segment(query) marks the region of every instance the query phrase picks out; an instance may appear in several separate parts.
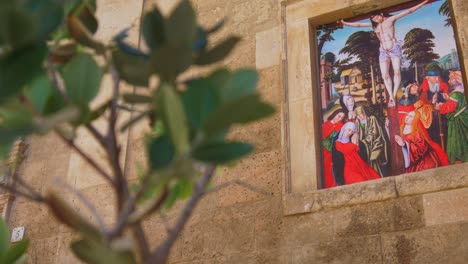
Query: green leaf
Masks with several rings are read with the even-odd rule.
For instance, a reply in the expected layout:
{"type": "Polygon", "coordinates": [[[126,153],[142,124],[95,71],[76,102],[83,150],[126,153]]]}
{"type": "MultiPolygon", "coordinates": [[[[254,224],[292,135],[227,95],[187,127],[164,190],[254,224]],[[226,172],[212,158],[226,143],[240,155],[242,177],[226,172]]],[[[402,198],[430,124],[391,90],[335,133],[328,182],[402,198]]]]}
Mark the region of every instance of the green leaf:
{"type": "Polygon", "coordinates": [[[10,234],[7,226],[4,220],[2,219],[0,219],[0,256],[2,256],[8,249],[10,234]]]}
{"type": "Polygon", "coordinates": [[[70,63],[65,66],[63,72],[63,78],[65,83],[68,96],[72,101],[78,104],[87,105],[97,94],[99,90],[103,73],[91,55],[82,53],[78,55],[70,61],[70,63]]]}
{"type": "Polygon", "coordinates": [[[0,47],[4,46],[9,46],[13,49],[20,49],[26,46],[30,45],[35,41],[39,31],[38,24],[35,24],[28,13],[20,9],[17,5],[12,3],[8,5],[3,4],[5,3],[0,4],[0,47]]]}
{"type": "Polygon", "coordinates": [[[124,101],[131,104],[146,104],[151,103],[153,102],[153,98],[149,96],[145,95],[141,95],[133,93],[127,93],[122,96],[124,101]]]}
{"type": "Polygon", "coordinates": [[[234,124],[245,124],[268,116],[274,113],[275,109],[267,103],[261,102],[258,95],[248,95],[226,103],[222,105],[208,117],[204,125],[204,130],[207,135],[214,135],[234,124]]]}
{"type": "Polygon", "coordinates": [[[34,79],[26,89],[25,88],[24,94],[27,99],[32,103],[39,112],[44,113],[48,100],[54,91],[53,85],[52,83],[46,74],[42,74],[34,79]]]}
{"type": "Polygon", "coordinates": [[[183,178],[177,180],[176,184],[174,186],[170,191],[168,196],[165,202],[164,207],[167,209],[171,208],[175,203],[178,200],[185,199],[189,197],[193,192],[193,183],[191,179],[187,177],[181,177],[183,178]]]}
{"type": "Polygon", "coordinates": [[[35,25],[37,25],[39,30],[38,33],[37,40],[45,40],[49,39],[51,33],[55,31],[62,22],[63,18],[63,8],[60,2],[56,0],[43,0],[39,1],[35,0],[28,0],[24,1],[27,14],[29,15],[35,25]]]}
{"type": "Polygon", "coordinates": [[[98,229],[90,223],[65,202],[60,196],[53,192],[51,192],[46,196],[46,200],[49,207],[53,214],[63,223],[87,237],[97,240],[101,240],[101,235],[98,229]]]}
{"type": "Polygon", "coordinates": [[[0,260],[0,263],[11,264],[15,264],[24,256],[29,245],[29,240],[25,239],[12,246],[2,257],[0,260]]]}
{"type": "Polygon", "coordinates": [[[161,136],[151,140],[148,145],[148,153],[149,163],[154,170],[164,169],[168,167],[174,159],[175,155],[175,150],[168,136],[161,136]]]}
{"type": "Polygon", "coordinates": [[[180,4],[176,7],[167,20],[166,27],[167,38],[170,45],[174,46],[183,45],[183,46],[187,45],[191,50],[193,40],[194,40],[196,28],[196,15],[194,10],[189,0],[181,0],[180,4]]]}
{"type": "Polygon", "coordinates": [[[232,36],[225,40],[221,43],[210,50],[200,53],[196,60],[195,59],[195,64],[200,65],[207,65],[215,63],[227,57],[238,43],[238,42],[242,39],[236,36],[232,36]]]}
{"type": "Polygon", "coordinates": [[[193,60],[192,55],[192,51],[190,46],[184,46],[174,47],[166,45],[152,53],[151,60],[151,68],[153,72],[159,74],[163,80],[170,81],[175,81],[177,75],[183,72],[191,66],[193,60]]]}
{"type": "Polygon", "coordinates": [[[7,58],[0,60],[0,102],[8,97],[13,96],[20,92],[24,85],[25,85],[37,76],[41,72],[43,60],[45,59],[47,50],[45,44],[33,46],[20,50],[16,51],[8,56],[7,58]]]}
{"type": "Polygon", "coordinates": [[[119,75],[122,79],[130,84],[144,87],[148,86],[149,78],[151,74],[149,66],[150,66],[149,58],[138,56],[133,55],[126,52],[119,47],[113,53],[113,58],[114,64],[119,75]]]}
{"type": "Polygon", "coordinates": [[[252,95],[255,93],[258,80],[258,72],[254,69],[241,69],[232,73],[229,77],[223,84],[221,88],[221,96],[224,101],[228,101],[233,100],[240,98],[244,96],[252,95]]]}
{"type": "Polygon", "coordinates": [[[204,144],[194,149],[192,153],[192,157],[197,160],[211,163],[216,164],[220,164],[227,163],[234,160],[238,159],[244,156],[253,151],[254,147],[249,144],[237,142],[213,142],[211,143],[204,144]]]}
{"type": "Polygon", "coordinates": [[[205,78],[192,81],[187,84],[187,91],[182,93],[182,97],[187,117],[190,123],[190,125],[196,129],[202,128],[203,123],[212,111],[217,107],[220,102],[218,89],[214,85],[213,79],[209,78],[205,78]]]}
{"type": "Polygon", "coordinates": [[[100,242],[88,239],[83,239],[81,240],[72,242],[71,247],[72,251],[78,258],[87,263],[92,264],[135,264],[136,262],[135,258],[133,254],[130,250],[119,250],[113,249],[107,246],[100,242]]]}
{"type": "Polygon", "coordinates": [[[69,15],[66,21],[67,23],[67,27],[68,31],[73,38],[79,43],[85,46],[89,47],[93,49],[99,53],[104,53],[106,49],[105,45],[95,39],[92,34],[87,28],[85,24],[77,17],[73,15],[69,15]]]}
{"type": "Polygon", "coordinates": [[[162,47],[166,40],[165,23],[164,17],[156,6],[143,17],[142,24],[141,33],[143,36],[147,45],[153,50],[162,47]]]}
{"type": "Polygon", "coordinates": [[[176,92],[174,88],[166,83],[163,83],[159,89],[157,98],[158,106],[162,119],[170,137],[173,144],[174,144],[177,154],[181,154],[186,152],[189,147],[189,130],[187,126],[187,121],[181,99],[176,92]]]}

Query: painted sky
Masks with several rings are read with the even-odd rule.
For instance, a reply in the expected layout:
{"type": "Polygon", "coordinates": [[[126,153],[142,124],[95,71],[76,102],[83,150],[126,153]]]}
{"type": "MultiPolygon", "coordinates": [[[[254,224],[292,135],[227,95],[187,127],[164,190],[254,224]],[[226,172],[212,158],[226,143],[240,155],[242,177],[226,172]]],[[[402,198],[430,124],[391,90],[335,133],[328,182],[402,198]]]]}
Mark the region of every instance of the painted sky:
{"type": "MultiPolygon", "coordinates": [[[[454,38],[453,27],[444,27],[446,17],[439,14],[438,11],[444,1],[437,1],[426,5],[425,5],[413,13],[406,16],[400,19],[395,23],[396,37],[399,40],[403,40],[407,32],[413,28],[419,27],[419,28],[431,30],[435,37],[434,41],[435,45],[434,51],[441,57],[449,53],[452,49],[456,49],[456,44],[454,38]]],[[[321,53],[332,52],[337,56],[337,59],[344,59],[349,55],[343,54],[339,54],[339,50],[345,45],[346,41],[351,34],[358,31],[369,31],[373,28],[358,28],[346,26],[342,29],[336,30],[332,35],[335,41],[330,42],[326,42],[321,53]]],[[[355,22],[366,23],[370,23],[369,18],[355,22]]],[[[397,15],[398,12],[392,13],[397,15]]]]}

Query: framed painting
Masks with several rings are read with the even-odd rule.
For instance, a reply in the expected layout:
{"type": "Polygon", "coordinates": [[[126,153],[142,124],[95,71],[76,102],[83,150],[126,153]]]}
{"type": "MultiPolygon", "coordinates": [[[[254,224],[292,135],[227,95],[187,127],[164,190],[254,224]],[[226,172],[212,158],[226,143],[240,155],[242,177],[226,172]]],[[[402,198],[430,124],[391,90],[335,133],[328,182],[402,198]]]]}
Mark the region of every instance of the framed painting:
{"type": "Polygon", "coordinates": [[[432,1],[427,0],[410,2],[354,17],[348,17],[316,28],[316,39],[319,88],[321,126],[322,188],[328,188],[441,167],[468,161],[468,115],[464,85],[465,73],[460,64],[460,55],[453,27],[451,10],[447,1],[432,1]]]}

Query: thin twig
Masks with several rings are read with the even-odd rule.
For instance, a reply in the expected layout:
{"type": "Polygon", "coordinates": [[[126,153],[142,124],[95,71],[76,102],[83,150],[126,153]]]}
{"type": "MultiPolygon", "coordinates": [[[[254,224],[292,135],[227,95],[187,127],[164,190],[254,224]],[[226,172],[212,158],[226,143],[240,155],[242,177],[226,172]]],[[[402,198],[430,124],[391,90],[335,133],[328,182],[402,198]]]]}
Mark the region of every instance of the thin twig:
{"type": "Polygon", "coordinates": [[[60,179],[57,179],[58,183],[73,193],[83,204],[92,214],[96,219],[96,221],[102,233],[105,233],[106,231],[105,223],[104,222],[96,207],[80,192],[68,184],[64,182],[60,179]]]}
{"type": "Polygon", "coordinates": [[[105,138],[104,137],[92,124],[89,123],[85,125],[86,128],[93,136],[104,149],[106,149],[107,145],[108,145],[105,138]]]}
{"type": "Polygon", "coordinates": [[[144,231],[141,225],[141,223],[138,223],[132,227],[133,234],[139,245],[140,254],[142,257],[142,259],[146,259],[149,258],[150,254],[150,248],[144,231]]]}
{"type": "Polygon", "coordinates": [[[14,195],[22,197],[28,199],[32,201],[41,203],[45,202],[45,198],[41,195],[34,194],[30,194],[23,192],[19,190],[13,186],[4,183],[0,183],[0,188],[2,188],[11,193],[14,195]]]}
{"type": "Polygon", "coordinates": [[[257,187],[240,180],[231,180],[233,181],[226,182],[214,187],[214,188],[211,189],[206,191],[206,194],[215,192],[219,191],[224,188],[228,187],[232,185],[239,185],[249,190],[263,195],[271,196],[275,195],[273,193],[263,190],[257,187]]]}
{"type": "Polygon", "coordinates": [[[122,170],[119,157],[120,155],[120,147],[118,146],[116,133],[117,113],[118,104],[119,96],[120,82],[120,78],[117,71],[114,67],[111,67],[111,75],[114,83],[113,90],[113,95],[110,110],[109,124],[107,136],[108,140],[108,153],[114,173],[116,178],[117,202],[117,207],[120,211],[124,205],[124,201],[129,198],[130,194],[127,181],[122,170]]]}
{"type": "Polygon", "coordinates": [[[69,103],[71,102],[67,95],[65,93],[65,89],[60,82],[60,81],[58,77],[57,72],[53,65],[53,64],[49,59],[46,64],[48,70],[51,77],[52,77],[53,87],[60,95],[64,100],[65,102],[69,103]]]}
{"type": "Polygon", "coordinates": [[[60,138],[70,147],[73,149],[88,163],[106,180],[112,185],[114,184],[112,177],[107,173],[91,158],[85,153],[75,144],[73,140],[66,137],[60,130],[56,129],[55,130],[55,131],[60,138]]]}
{"type": "Polygon", "coordinates": [[[211,166],[207,168],[205,173],[201,179],[196,185],[193,193],[191,197],[186,204],[176,224],[166,240],[151,254],[150,258],[145,260],[145,263],[149,264],[152,263],[166,263],[168,257],[171,249],[177,238],[189,219],[193,211],[197,204],[204,194],[206,188],[214,174],[216,166],[211,166]]]}

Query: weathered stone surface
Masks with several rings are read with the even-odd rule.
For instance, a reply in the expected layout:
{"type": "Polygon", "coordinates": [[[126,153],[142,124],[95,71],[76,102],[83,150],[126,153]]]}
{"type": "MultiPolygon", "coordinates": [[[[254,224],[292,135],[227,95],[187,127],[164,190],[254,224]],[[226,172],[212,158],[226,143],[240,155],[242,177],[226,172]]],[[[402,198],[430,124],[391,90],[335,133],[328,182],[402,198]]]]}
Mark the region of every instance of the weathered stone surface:
{"type": "Polygon", "coordinates": [[[33,264],[48,264],[55,263],[55,257],[57,253],[58,247],[58,243],[61,236],[53,235],[46,238],[36,239],[35,238],[34,243],[30,243],[30,246],[27,251],[28,259],[26,263],[33,264]]]}
{"type": "Polygon", "coordinates": [[[37,239],[45,239],[53,235],[61,232],[60,228],[61,224],[53,216],[49,210],[46,206],[41,204],[29,202],[20,202],[18,203],[14,202],[12,209],[12,213],[10,217],[10,223],[12,223],[14,227],[19,226],[25,226],[25,237],[32,239],[33,242],[37,239]]]}
{"type": "Polygon", "coordinates": [[[242,253],[247,254],[252,252],[254,248],[254,224],[253,226],[254,217],[252,211],[247,207],[237,207],[222,208],[212,211],[206,211],[200,212],[192,217],[183,234],[183,246],[182,254],[183,260],[191,260],[199,258],[214,258],[229,255],[242,253]]]}
{"type": "Polygon", "coordinates": [[[278,114],[282,113],[281,112],[280,104],[284,101],[284,91],[281,87],[281,69],[280,65],[273,66],[258,70],[260,75],[260,78],[257,89],[261,95],[264,100],[273,104],[277,107],[278,114]]]}
{"type": "Polygon", "coordinates": [[[399,195],[410,195],[426,193],[463,187],[468,186],[468,163],[448,166],[405,175],[400,177],[395,177],[397,190],[399,195]]]}
{"type": "Polygon", "coordinates": [[[459,264],[468,262],[468,245],[467,241],[468,233],[468,225],[466,223],[462,224],[443,225],[400,232],[382,234],[382,243],[384,263],[409,263],[413,264],[434,263],[450,263],[459,264]]]}
{"type": "Polygon", "coordinates": [[[272,116],[254,123],[249,124],[243,127],[237,127],[232,129],[232,132],[230,132],[228,138],[234,140],[238,140],[248,142],[255,145],[255,153],[259,153],[268,152],[274,150],[279,149],[281,145],[281,116],[277,113],[272,116]]]}
{"type": "Polygon", "coordinates": [[[51,262],[49,263],[62,264],[78,264],[82,263],[79,259],[75,257],[73,253],[70,249],[70,244],[74,241],[79,239],[80,238],[78,234],[72,233],[62,233],[62,234],[59,238],[56,250],[57,250],[57,253],[55,257],[55,262],[51,262]]]}
{"type": "Polygon", "coordinates": [[[66,181],[69,160],[71,152],[70,148],[53,133],[42,137],[33,137],[26,141],[27,146],[25,155],[25,159],[19,169],[19,173],[24,180],[29,183],[34,190],[45,193],[45,191],[54,185],[54,182],[56,178],[66,181]],[[43,146],[54,146],[53,151],[43,146]],[[48,162],[49,160],[54,162],[48,162]]]}
{"type": "Polygon", "coordinates": [[[424,226],[424,218],[422,200],[420,196],[404,198],[375,203],[354,206],[337,210],[334,216],[336,236],[341,237],[352,237],[379,234],[381,233],[400,230],[405,230],[417,228],[424,226]]]}
{"type": "MultiPolygon", "coordinates": [[[[264,31],[256,33],[256,68],[259,69],[266,68],[280,63],[281,48],[281,33],[279,27],[275,27],[264,31]]],[[[279,88],[279,85],[274,86],[279,88]]]]}
{"type": "Polygon", "coordinates": [[[297,248],[292,251],[292,263],[296,264],[321,263],[340,263],[345,264],[354,263],[358,264],[363,263],[382,263],[381,255],[380,236],[378,235],[347,239],[328,242],[322,242],[319,240],[315,243],[304,245],[297,248]]]}
{"type": "Polygon", "coordinates": [[[451,223],[464,221],[468,221],[468,205],[466,202],[468,198],[468,188],[464,188],[462,189],[457,189],[448,191],[438,192],[423,195],[424,211],[425,218],[427,226],[451,223]]]}
{"type": "Polygon", "coordinates": [[[225,187],[217,192],[217,204],[221,207],[229,206],[235,204],[271,198],[272,195],[281,195],[282,160],[280,151],[271,151],[253,155],[241,161],[235,166],[231,168],[227,167],[220,173],[216,177],[214,181],[217,185],[223,185],[230,184],[225,187]],[[249,186],[243,186],[233,181],[239,181],[249,186]]]}

